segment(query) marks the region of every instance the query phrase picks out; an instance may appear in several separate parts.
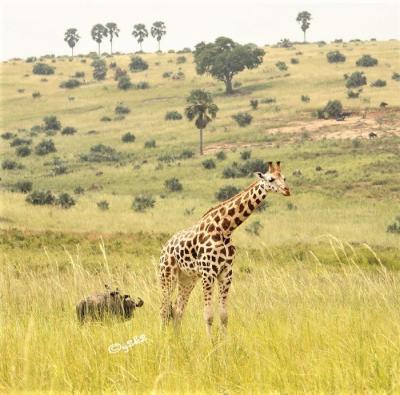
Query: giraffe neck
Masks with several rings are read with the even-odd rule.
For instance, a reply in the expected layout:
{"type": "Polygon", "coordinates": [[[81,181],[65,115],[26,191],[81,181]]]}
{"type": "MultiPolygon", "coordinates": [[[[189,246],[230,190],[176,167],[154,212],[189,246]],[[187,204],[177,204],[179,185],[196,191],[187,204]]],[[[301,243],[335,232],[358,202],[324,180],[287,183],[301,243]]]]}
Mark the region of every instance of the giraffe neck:
{"type": "Polygon", "coordinates": [[[265,198],[267,193],[261,182],[256,182],[248,188],[237,195],[211,210],[203,217],[202,221],[208,221],[211,219],[215,225],[215,229],[227,234],[231,233],[247,219],[260,205],[265,198]]]}

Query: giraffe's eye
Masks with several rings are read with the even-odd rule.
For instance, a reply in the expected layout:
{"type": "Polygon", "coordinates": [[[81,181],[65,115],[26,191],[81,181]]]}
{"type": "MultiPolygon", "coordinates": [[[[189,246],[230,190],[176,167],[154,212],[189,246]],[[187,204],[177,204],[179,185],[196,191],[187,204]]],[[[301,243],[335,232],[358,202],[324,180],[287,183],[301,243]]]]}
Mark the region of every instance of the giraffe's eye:
{"type": "Polygon", "coordinates": [[[268,179],[269,182],[271,182],[275,181],[275,178],[271,176],[269,176],[268,179]]]}

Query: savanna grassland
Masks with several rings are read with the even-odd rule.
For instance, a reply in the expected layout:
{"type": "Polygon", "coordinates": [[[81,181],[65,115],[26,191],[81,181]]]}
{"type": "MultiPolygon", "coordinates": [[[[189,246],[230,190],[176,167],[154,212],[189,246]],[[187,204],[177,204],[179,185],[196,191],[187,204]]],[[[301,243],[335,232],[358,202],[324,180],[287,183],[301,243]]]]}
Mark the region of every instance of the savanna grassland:
{"type": "Polygon", "coordinates": [[[0,391],[5,392],[34,391],[196,393],[400,393],[400,224],[395,225],[400,212],[400,83],[391,76],[400,72],[399,41],[342,43],[297,45],[292,49],[266,47],[263,65],[235,76],[235,93],[226,97],[223,84],[207,76],[197,76],[191,53],[141,54],[150,68],[134,73],[129,71],[130,54],[103,58],[126,70],[133,83],[148,82],[149,89],[118,90],[113,68],[109,68],[105,81],[93,80],[90,56],[45,58],[41,61],[55,67],[55,75],[32,75],[33,64],[20,59],[1,63],[1,134],[10,133],[12,137],[1,138],[0,159],[17,162],[14,169],[1,168],[0,195],[1,210],[0,317],[0,391]],[[202,317],[201,288],[197,286],[189,302],[180,333],[160,331],[157,263],[161,246],[175,231],[195,223],[210,206],[217,204],[216,193],[226,185],[244,188],[252,182],[252,177],[225,178],[231,168],[249,165],[255,160],[280,160],[293,196],[268,195],[266,208],[253,214],[233,235],[238,249],[229,304],[229,334],[220,336],[217,310],[213,338],[207,340],[202,317]],[[146,301],[133,320],[80,326],[75,317],[75,303],[89,293],[101,290],[106,282],[146,301]],[[164,120],[167,110],[183,114],[188,94],[197,87],[210,91],[220,111],[205,131],[205,155],[198,156],[198,130],[188,120],[164,120]],[[67,192],[76,202],[71,208],[30,204],[16,186],[19,181],[31,181],[33,190],[49,190],[57,196],[67,192]],[[315,112],[331,100],[340,100],[345,110],[353,113],[343,121],[316,119],[315,112]],[[358,98],[348,99],[343,74],[364,71],[368,82],[358,98]],[[74,135],[42,131],[43,117],[55,114],[63,127],[69,126],[78,129],[74,135]],[[113,160],[98,162],[85,160],[96,143],[114,148],[113,160]],[[107,353],[111,343],[123,343],[143,333],[148,341],[116,354],[107,353]],[[140,194],[152,195],[154,206],[141,212],[132,209],[132,201],[140,194]],[[57,151],[41,157],[34,149],[44,139],[52,139],[57,151]],[[70,90],[59,85],[78,72],[85,72],[81,86],[70,90]],[[19,157],[11,143],[19,137],[33,150],[29,156],[19,157]],[[355,62],[364,54],[370,54],[380,62],[375,67],[356,67],[355,62]],[[240,128],[231,116],[246,111],[254,117],[250,125],[240,128]],[[344,63],[328,64],[326,53],[337,49],[347,57],[344,63]],[[164,182],[174,177],[179,180],[183,190],[169,191],[164,182]],[[115,114],[115,107],[121,103],[131,111],[123,116],[115,114]],[[121,139],[128,131],[136,136],[134,141],[126,144],[121,139]],[[201,162],[212,158],[216,168],[206,169],[201,162]],[[369,86],[377,78],[388,82],[384,87],[369,86]],[[183,78],[162,77],[166,72],[183,73],[183,78]],[[280,71],[274,64],[284,61],[288,70],[280,71]],[[259,99],[258,109],[252,109],[249,100],[259,99]],[[177,64],[178,55],[186,57],[186,62],[177,64]],[[155,139],[155,147],[147,148],[149,141],[155,139]],[[310,102],[301,101],[301,95],[309,96],[310,102]],[[369,140],[370,131],[378,136],[369,140]]]}

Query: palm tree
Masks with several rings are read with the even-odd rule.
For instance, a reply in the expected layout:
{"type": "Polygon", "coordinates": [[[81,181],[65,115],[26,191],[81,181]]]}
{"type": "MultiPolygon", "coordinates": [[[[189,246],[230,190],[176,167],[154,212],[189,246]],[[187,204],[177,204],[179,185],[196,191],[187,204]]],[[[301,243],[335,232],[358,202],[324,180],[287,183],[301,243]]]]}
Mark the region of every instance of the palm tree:
{"type": "Polygon", "coordinates": [[[100,24],[95,24],[97,25],[94,25],[91,31],[91,33],[92,39],[98,43],[98,53],[100,57],[100,45],[104,37],[107,37],[108,33],[108,31],[106,27],[104,25],[100,24]]]}
{"type": "Polygon", "coordinates": [[[158,50],[160,53],[160,43],[162,36],[166,34],[166,26],[164,22],[160,21],[155,21],[157,22],[154,22],[151,28],[151,33],[152,37],[157,39],[158,43],[158,50]]]}
{"type": "Polygon", "coordinates": [[[195,126],[199,129],[200,139],[200,155],[203,155],[203,131],[206,127],[216,116],[219,109],[216,104],[214,104],[210,93],[200,89],[192,90],[190,95],[191,96],[187,97],[187,102],[191,104],[185,108],[185,114],[188,120],[192,122],[195,118],[195,126]]]}
{"type": "Polygon", "coordinates": [[[76,44],[79,41],[80,37],[78,34],[77,29],[75,28],[69,28],[65,33],[64,37],[64,41],[67,42],[67,43],[71,49],[72,53],[72,58],[73,56],[73,51],[76,44]]]}
{"type": "Polygon", "coordinates": [[[296,21],[300,23],[301,21],[301,28],[304,34],[304,44],[306,41],[306,31],[310,26],[311,15],[308,11],[304,11],[299,13],[296,19],[296,21]]]}
{"type": "Polygon", "coordinates": [[[135,25],[134,26],[134,31],[133,29],[132,34],[136,39],[140,46],[140,50],[142,53],[142,44],[144,40],[144,39],[148,37],[148,32],[144,24],[137,24],[135,25]]]}
{"type": "Polygon", "coordinates": [[[120,30],[117,26],[117,24],[112,22],[110,22],[105,25],[108,31],[108,32],[110,39],[110,53],[112,56],[112,45],[114,36],[117,37],[120,30]]]}

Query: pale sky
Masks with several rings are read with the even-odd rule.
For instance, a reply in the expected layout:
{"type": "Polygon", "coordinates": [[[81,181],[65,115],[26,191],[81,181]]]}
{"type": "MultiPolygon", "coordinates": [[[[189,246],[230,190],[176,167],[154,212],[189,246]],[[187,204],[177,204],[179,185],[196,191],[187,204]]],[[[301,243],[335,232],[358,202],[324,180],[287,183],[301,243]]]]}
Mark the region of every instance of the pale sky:
{"type": "MultiPolygon", "coordinates": [[[[336,38],[348,40],[353,38],[368,39],[373,37],[382,40],[400,37],[400,2],[391,0],[355,0],[341,1],[325,0],[313,1],[277,0],[71,0],[0,0],[0,21],[1,25],[0,56],[2,60],[17,57],[38,56],[51,53],[58,55],[70,53],[69,46],[63,41],[65,29],[72,27],[78,28],[81,39],[74,50],[76,54],[97,50],[97,44],[91,39],[90,32],[92,26],[97,23],[116,22],[121,30],[120,35],[114,42],[114,51],[129,52],[138,50],[137,43],[131,34],[134,23],[145,23],[149,29],[153,21],[162,20],[167,24],[167,34],[161,42],[161,49],[180,49],[186,46],[193,48],[199,41],[211,41],[222,35],[230,37],[241,43],[272,44],[283,38],[302,41],[302,33],[298,24],[295,20],[298,12],[306,10],[312,13],[311,26],[307,33],[308,41],[330,41],[336,38]]],[[[157,49],[155,40],[150,37],[144,43],[144,51],[153,51],[157,49]]],[[[109,51],[109,43],[102,43],[102,51],[109,51]]]]}

